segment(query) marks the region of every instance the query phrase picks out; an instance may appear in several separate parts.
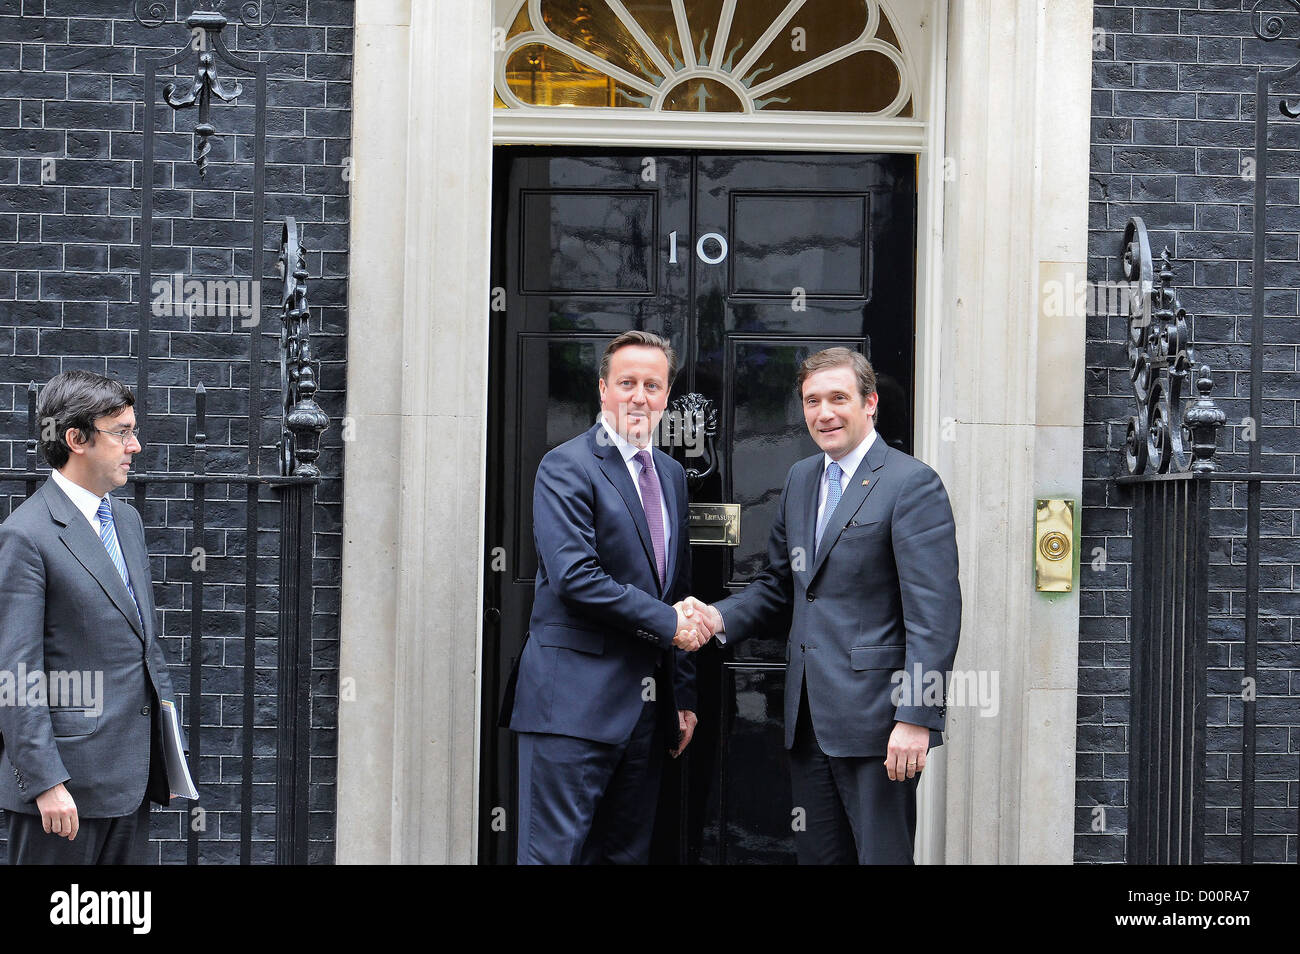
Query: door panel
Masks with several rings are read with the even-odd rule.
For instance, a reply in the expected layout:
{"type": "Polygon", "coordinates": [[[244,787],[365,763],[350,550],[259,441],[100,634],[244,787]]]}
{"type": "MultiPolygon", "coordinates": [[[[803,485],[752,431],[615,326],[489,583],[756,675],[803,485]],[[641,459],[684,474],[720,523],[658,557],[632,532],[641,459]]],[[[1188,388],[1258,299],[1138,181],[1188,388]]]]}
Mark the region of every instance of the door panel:
{"type": "Polygon", "coordinates": [[[520,228],[522,292],[528,294],[577,294],[654,295],[656,274],[656,194],[648,192],[624,191],[568,191],[549,190],[522,192],[523,220],[520,228]]]}
{"type": "MultiPolygon", "coordinates": [[[[680,368],[672,399],[696,391],[718,411],[717,467],[691,488],[691,501],[741,505],[739,546],[694,545],[694,593],[711,601],[743,588],[765,565],[767,537],[789,466],[817,449],[808,435],[793,382],[797,366],[811,352],[838,344],[868,353],[877,371],[881,401],[877,426],[887,443],[911,451],[915,159],[909,156],[655,154],[498,149],[495,161],[493,284],[504,290],[505,309],[492,312],[487,525],[481,859],[501,863],[513,862],[516,806],[513,734],[495,727],[501,692],[527,631],[536,563],[531,524],[532,485],[544,452],[588,428],[598,412],[599,357],[610,338],[632,327],[664,335],[678,352],[680,368]]],[[[684,758],[667,761],[656,825],[654,861],[696,863],[790,863],[793,859],[788,771],[782,746],[786,624],[774,619],[771,630],[733,647],[709,646],[699,654],[700,727],[684,758]]],[[[680,448],[672,450],[688,467],[700,465],[680,448]]]]}
{"type": "MultiPolygon", "coordinates": [[[[510,459],[534,474],[542,456],[549,450],[590,427],[600,406],[589,383],[598,379],[601,354],[613,334],[597,335],[538,333],[520,333],[515,336],[514,357],[518,375],[507,394],[513,406],[514,438],[510,459]]],[[[533,483],[531,479],[508,482],[517,519],[508,526],[516,583],[528,587],[527,605],[531,610],[531,592],[537,569],[537,556],[532,535],[532,503],[533,483]]]]}
{"type": "Polygon", "coordinates": [[[868,249],[869,195],[848,193],[804,194],[733,192],[730,235],[734,236],[729,288],[729,297],[775,297],[788,304],[796,287],[815,297],[866,298],[869,288],[869,261],[868,249]]]}

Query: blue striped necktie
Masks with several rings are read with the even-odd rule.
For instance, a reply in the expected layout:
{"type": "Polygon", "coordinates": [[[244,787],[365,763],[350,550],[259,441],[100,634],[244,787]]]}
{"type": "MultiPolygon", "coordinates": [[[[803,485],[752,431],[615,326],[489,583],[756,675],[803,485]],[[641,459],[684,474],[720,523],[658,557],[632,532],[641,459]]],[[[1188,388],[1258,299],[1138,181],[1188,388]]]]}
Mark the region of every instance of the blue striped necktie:
{"type": "Polygon", "coordinates": [[[815,547],[819,549],[821,540],[832,515],[842,496],[841,469],[837,462],[832,462],[827,469],[827,479],[828,487],[826,500],[822,518],[817,527],[815,542],[815,547]]]}
{"type": "Polygon", "coordinates": [[[100,522],[100,538],[104,545],[112,562],[121,576],[139,616],[139,609],[116,533],[109,497],[105,497],[100,502],[96,515],[100,522]]]}

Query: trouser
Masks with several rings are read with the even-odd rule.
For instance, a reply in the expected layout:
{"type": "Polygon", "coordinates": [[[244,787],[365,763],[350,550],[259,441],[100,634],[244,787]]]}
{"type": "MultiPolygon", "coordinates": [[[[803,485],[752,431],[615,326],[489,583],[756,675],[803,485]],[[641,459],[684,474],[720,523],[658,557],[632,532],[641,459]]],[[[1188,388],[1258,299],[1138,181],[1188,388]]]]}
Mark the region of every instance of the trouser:
{"type": "Polygon", "coordinates": [[[654,702],[647,702],[628,741],[618,744],[607,744],[561,735],[519,732],[519,791],[518,864],[644,864],[648,863],[664,750],[654,702]]]}
{"type": "Polygon", "coordinates": [[[805,685],[801,687],[801,697],[793,746],[789,753],[793,806],[804,810],[804,830],[795,830],[795,846],[799,865],[848,864],[912,864],[916,818],[916,791],[920,776],[899,782],[888,779],[883,755],[866,757],[827,757],[816,741],[805,685]]]}
{"type": "Polygon", "coordinates": [[[78,818],[78,831],[74,840],[44,832],[41,816],[7,811],[9,825],[9,863],[14,865],[143,865],[151,863],[149,844],[150,804],[147,795],[138,809],[131,814],[113,818],[78,818]]]}

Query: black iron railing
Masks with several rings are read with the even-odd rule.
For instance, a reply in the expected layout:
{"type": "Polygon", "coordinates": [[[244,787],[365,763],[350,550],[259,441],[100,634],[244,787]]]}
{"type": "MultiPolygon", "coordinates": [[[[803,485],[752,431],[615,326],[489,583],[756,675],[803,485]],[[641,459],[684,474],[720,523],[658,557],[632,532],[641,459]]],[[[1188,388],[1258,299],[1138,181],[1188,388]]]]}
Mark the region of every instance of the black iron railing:
{"type": "Polygon", "coordinates": [[[1205,768],[1207,681],[1209,509],[1217,430],[1227,418],[1209,397],[1212,386],[1209,368],[1198,364],[1190,338],[1189,317],[1176,298],[1169,249],[1163,252],[1158,282],[1145,225],[1139,217],[1128,221],[1121,247],[1122,277],[1128,289],[1128,360],[1137,411],[1128,424],[1125,455],[1129,476],[1118,481],[1133,490],[1133,534],[1130,669],[1130,780],[1128,856],[1129,863],[1201,863],[1204,852],[1205,768]],[[1194,375],[1200,398],[1188,408],[1184,403],[1194,375]]]}
{"type": "Polygon", "coordinates": [[[1133,485],[1132,625],[1130,635],[1130,716],[1128,862],[1133,863],[1202,863],[1204,857],[1205,772],[1207,696],[1207,623],[1210,478],[1202,474],[1183,473],[1139,478],[1133,485]]]}
{"type": "MultiPolygon", "coordinates": [[[[1130,633],[1130,717],[1128,862],[1133,863],[1199,863],[1206,860],[1206,781],[1231,791],[1234,752],[1217,761],[1214,778],[1207,778],[1207,716],[1212,698],[1226,699],[1221,722],[1208,728],[1228,729],[1240,704],[1240,862],[1254,861],[1260,592],[1260,498],[1265,485],[1300,483],[1300,475],[1260,473],[1259,439],[1251,440],[1247,472],[1219,471],[1215,456],[1217,433],[1227,418],[1209,397],[1212,385],[1209,368],[1198,363],[1189,333],[1190,319],[1173,290],[1171,261],[1166,248],[1157,277],[1144,224],[1136,217],[1129,221],[1121,248],[1123,278],[1129,290],[1128,358],[1137,412],[1129,421],[1125,451],[1128,473],[1116,482],[1131,491],[1133,540],[1130,633]],[[1231,502],[1235,484],[1246,486],[1240,644],[1233,637],[1228,668],[1241,671],[1241,686],[1227,685],[1214,697],[1209,694],[1211,593],[1212,497],[1231,502]],[[1194,377],[1199,398],[1189,403],[1188,392],[1194,377]]],[[[1260,421],[1258,349],[1252,357],[1252,421],[1260,421]]],[[[1230,542],[1224,563],[1237,561],[1230,542]]]]}

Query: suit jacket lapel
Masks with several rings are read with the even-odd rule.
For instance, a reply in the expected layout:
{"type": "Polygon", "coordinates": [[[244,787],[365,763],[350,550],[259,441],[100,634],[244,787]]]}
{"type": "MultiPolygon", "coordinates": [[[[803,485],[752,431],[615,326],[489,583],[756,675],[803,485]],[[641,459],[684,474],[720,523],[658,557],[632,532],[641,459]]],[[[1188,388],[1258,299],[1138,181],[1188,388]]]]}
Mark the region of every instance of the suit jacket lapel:
{"type": "Polygon", "coordinates": [[[818,548],[809,579],[814,579],[845,526],[877,484],[875,473],[882,467],[890,450],[881,437],[877,435],[865,457],[843,491],[841,499],[831,517],[823,535],[822,544],[818,548]]]}
{"type": "Polygon", "coordinates": [[[632,518],[651,569],[651,576],[658,585],[657,567],[649,528],[637,489],[633,483],[626,464],[618,450],[612,443],[603,443],[599,432],[603,431],[603,424],[598,422],[589,433],[595,455],[601,459],[601,469],[621,495],[632,518]]]}
{"type": "MultiPolygon", "coordinates": [[[[124,582],[113,564],[103,543],[95,534],[89,523],[51,478],[41,489],[52,517],[61,528],[59,537],[72,554],[94,578],[130,624],[138,637],[144,640],[143,625],[124,582]]],[[[119,542],[121,542],[121,533],[119,524],[119,542]]]]}
{"type": "Polygon", "coordinates": [[[148,556],[147,545],[137,528],[134,519],[121,519],[125,508],[121,501],[111,497],[116,528],[144,629],[143,635],[148,637],[152,629],[152,614],[153,610],[151,572],[148,556]]]}
{"type": "Polygon", "coordinates": [[[790,510],[800,522],[787,527],[788,544],[803,548],[803,558],[798,565],[802,568],[795,571],[804,578],[805,587],[810,581],[815,547],[816,513],[818,504],[822,471],[822,455],[807,461],[808,465],[791,490],[796,504],[790,510]]]}
{"type": "Polygon", "coordinates": [[[672,459],[668,455],[656,448],[652,454],[660,480],[660,484],[669,523],[673,536],[666,555],[665,582],[664,587],[665,592],[671,590],[677,566],[677,554],[684,543],[679,539],[681,515],[686,506],[686,502],[678,500],[675,482],[670,477],[670,470],[664,462],[672,459]]]}

